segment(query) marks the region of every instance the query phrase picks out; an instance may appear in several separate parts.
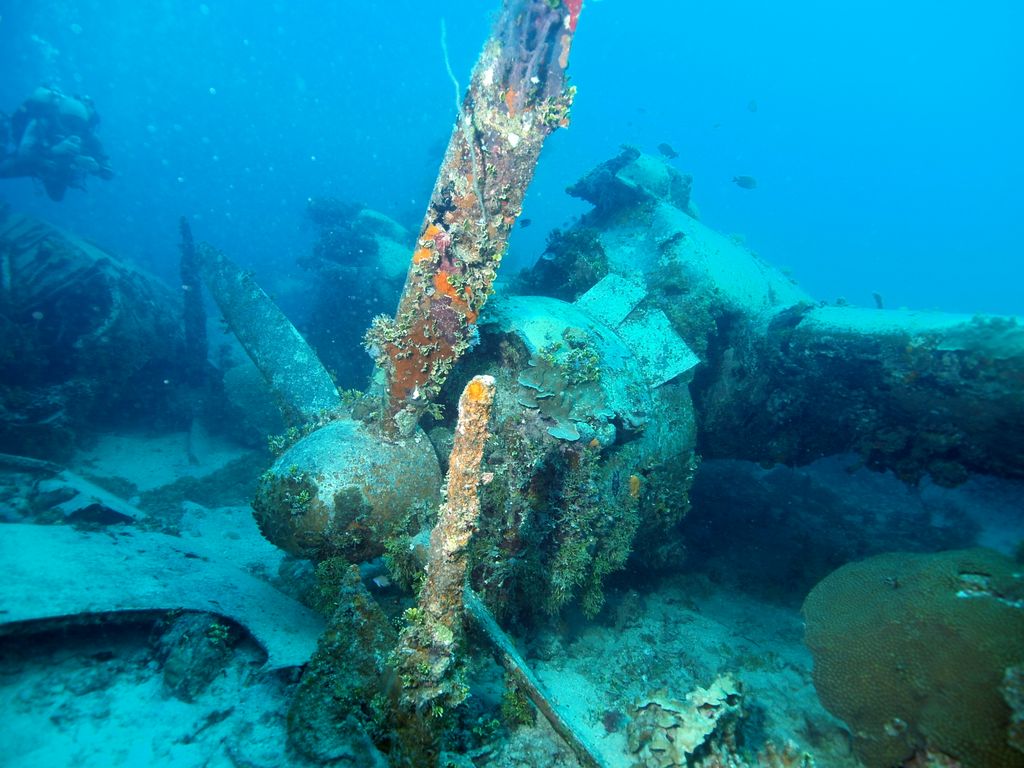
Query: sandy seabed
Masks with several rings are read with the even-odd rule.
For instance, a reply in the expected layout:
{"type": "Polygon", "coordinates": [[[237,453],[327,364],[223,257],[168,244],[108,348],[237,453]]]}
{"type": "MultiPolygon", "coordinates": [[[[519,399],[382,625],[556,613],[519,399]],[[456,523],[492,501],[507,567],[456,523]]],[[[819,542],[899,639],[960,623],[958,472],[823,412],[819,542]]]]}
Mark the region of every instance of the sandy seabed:
{"type": "MultiPolygon", "coordinates": [[[[0,711],[5,712],[0,766],[40,768],[142,766],[265,768],[309,765],[286,749],[286,716],[298,669],[266,669],[266,653],[250,638],[243,638],[214,682],[191,701],[180,700],[165,685],[155,619],[139,617],[133,620],[79,623],[0,638],[0,711]]],[[[594,622],[562,620],[522,644],[524,655],[572,725],[597,746],[611,768],[637,764],[627,745],[627,725],[632,708],[654,694],[678,698],[728,672],[742,687],[745,730],[781,745],[791,741],[816,757],[818,766],[857,767],[845,727],[822,708],[811,684],[812,657],[802,643],[803,623],[796,608],[765,602],[715,583],[703,574],[693,573],[666,577],[641,590],[613,586],[605,612],[594,622]]],[[[183,477],[202,478],[245,456],[243,451],[223,443],[204,445],[199,468],[185,459],[183,434],[157,437],[104,436],[70,468],[98,482],[111,479],[142,494],[170,486],[183,477]]],[[[283,590],[279,573],[285,556],[261,538],[244,497],[224,506],[210,507],[182,499],[171,532],[283,590]]],[[[569,751],[541,721],[512,732],[498,728],[467,766],[575,765],[569,751]]],[[[6,471],[0,479],[0,505],[8,522],[31,522],[19,495],[32,496],[30,473],[6,471]]],[[[492,663],[481,661],[475,665],[476,688],[496,715],[502,675],[492,663]]],[[[1019,534],[1020,516],[997,518],[980,536],[1006,539],[1008,526],[1019,534]]],[[[31,585],[25,584],[24,600],[32,600],[31,585]]]]}

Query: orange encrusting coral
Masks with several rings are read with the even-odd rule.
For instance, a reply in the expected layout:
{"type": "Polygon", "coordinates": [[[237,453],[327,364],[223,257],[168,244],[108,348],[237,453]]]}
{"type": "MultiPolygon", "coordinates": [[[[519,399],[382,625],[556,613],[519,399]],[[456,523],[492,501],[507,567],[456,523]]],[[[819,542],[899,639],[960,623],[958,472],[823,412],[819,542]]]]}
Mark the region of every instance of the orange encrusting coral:
{"type": "Polygon", "coordinates": [[[464,390],[464,397],[471,402],[480,402],[487,398],[493,398],[493,382],[489,383],[483,380],[478,376],[471,380],[464,390]]]}
{"type": "Polygon", "coordinates": [[[446,296],[450,297],[453,308],[458,309],[470,323],[475,323],[478,313],[470,308],[469,301],[472,297],[472,291],[469,285],[465,286],[465,297],[451,284],[448,272],[440,271],[434,275],[433,280],[434,286],[436,291],[446,296]]]}
{"type": "Polygon", "coordinates": [[[422,235],[418,240],[418,246],[413,255],[413,264],[416,265],[433,260],[435,254],[441,250],[438,246],[438,240],[448,235],[440,227],[431,222],[425,229],[422,235]]]}
{"type": "MultiPolygon", "coordinates": [[[[394,365],[388,384],[388,390],[389,398],[396,400],[404,399],[421,384],[421,376],[420,372],[430,364],[431,339],[426,335],[424,327],[420,326],[411,330],[406,339],[407,349],[400,361],[402,365],[394,365]]],[[[389,348],[389,354],[396,354],[395,350],[389,348]]]]}

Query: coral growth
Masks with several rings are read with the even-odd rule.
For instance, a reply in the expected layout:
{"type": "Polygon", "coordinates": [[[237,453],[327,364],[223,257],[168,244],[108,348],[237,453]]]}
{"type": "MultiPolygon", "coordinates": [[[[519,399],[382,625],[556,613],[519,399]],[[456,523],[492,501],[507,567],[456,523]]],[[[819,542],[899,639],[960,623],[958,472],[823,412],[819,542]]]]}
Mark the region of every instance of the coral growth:
{"type": "Polygon", "coordinates": [[[564,340],[547,345],[530,358],[528,366],[518,377],[520,404],[527,408],[536,409],[548,425],[547,432],[554,438],[571,441],[580,440],[582,427],[588,440],[603,435],[598,419],[607,420],[612,414],[604,402],[604,394],[599,384],[602,358],[584,330],[570,327],[564,330],[562,336],[564,340]]]}
{"type": "Polygon", "coordinates": [[[623,567],[631,551],[633,539],[638,528],[637,497],[632,494],[632,488],[620,480],[617,494],[614,487],[605,488],[597,449],[587,446],[578,454],[570,454],[559,492],[559,505],[548,510],[554,528],[551,533],[553,549],[544,577],[547,587],[543,606],[548,612],[555,613],[578,594],[585,614],[592,619],[604,605],[603,582],[607,576],[623,567]]]}
{"type": "Polygon", "coordinates": [[[600,446],[579,441],[553,443],[548,437],[531,440],[523,435],[518,424],[507,423],[494,435],[493,446],[502,463],[491,464],[494,479],[483,489],[481,529],[473,545],[474,583],[500,617],[521,612],[554,614],[578,600],[586,615],[594,617],[604,605],[603,585],[608,575],[622,568],[630,554],[640,521],[639,498],[632,496],[628,474],[603,462],[600,446]]]}
{"type": "Polygon", "coordinates": [[[930,554],[888,553],[842,567],[819,583],[805,600],[806,641],[815,658],[814,681],[823,704],[851,727],[855,752],[868,768],[890,768],[927,749],[945,753],[966,768],[1024,767],[1024,754],[1010,745],[1011,709],[1000,690],[1007,669],[1024,658],[1024,581],[1012,561],[992,551],[978,549],[930,554]]]}
{"type": "Polygon", "coordinates": [[[575,306],[547,297],[504,297],[490,307],[472,363],[493,373],[505,385],[496,403],[496,429],[489,448],[488,468],[494,479],[483,491],[480,534],[473,544],[473,584],[499,618],[557,613],[576,601],[590,617],[602,610],[604,580],[625,565],[638,531],[646,530],[645,560],[652,561],[666,538],[662,533],[686,512],[686,494],[692,475],[692,425],[688,400],[680,397],[670,400],[678,409],[655,407],[686,389],[670,384],[658,388],[657,402],[628,347],[609,329],[575,306]]]}
{"type": "Polygon", "coordinates": [[[573,302],[609,273],[608,260],[600,241],[598,229],[590,227],[577,226],[564,232],[555,229],[549,234],[545,251],[533,266],[521,272],[513,282],[512,287],[515,293],[550,296],[573,302]]]}
{"type": "Polygon", "coordinates": [[[743,696],[740,688],[729,675],[718,677],[707,689],[699,687],[687,694],[682,702],[659,694],[639,703],[633,712],[627,733],[629,748],[642,768],[682,768],[689,765],[691,757],[714,737],[721,738],[725,729],[730,728],[740,716],[743,696]]]}
{"type": "Polygon", "coordinates": [[[714,743],[710,744],[710,755],[694,762],[694,768],[814,768],[815,762],[809,754],[801,750],[793,742],[787,742],[781,749],[769,740],[753,759],[749,759],[732,745],[714,743]]]}
{"type": "Polygon", "coordinates": [[[360,581],[358,567],[327,561],[317,568],[318,587],[323,594],[320,603],[332,607],[327,629],[319,639],[317,649],[306,667],[288,715],[289,745],[305,756],[321,762],[381,766],[386,763],[372,740],[380,735],[389,713],[382,682],[385,678],[386,649],[394,646],[394,632],[384,615],[360,581]]]}

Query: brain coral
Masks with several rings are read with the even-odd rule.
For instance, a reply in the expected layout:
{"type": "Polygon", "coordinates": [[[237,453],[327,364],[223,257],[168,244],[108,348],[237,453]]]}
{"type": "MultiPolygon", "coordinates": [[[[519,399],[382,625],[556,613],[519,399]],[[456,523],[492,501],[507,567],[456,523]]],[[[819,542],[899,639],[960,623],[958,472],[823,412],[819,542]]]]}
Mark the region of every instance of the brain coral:
{"type": "Polygon", "coordinates": [[[852,729],[855,753],[870,768],[893,768],[928,748],[957,759],[964,768],[1024,768],[1024,754],[1008,743],[1012,711],[1000,691],[1007,669],[1024,661],[1024,578],[1012,560],[989,550],[975,549],[931,554],[888,553],[841,567],[815,586],[802,606],[806,622],[806,642],[814,656],[814,682],[822,703],[852,729]]]}

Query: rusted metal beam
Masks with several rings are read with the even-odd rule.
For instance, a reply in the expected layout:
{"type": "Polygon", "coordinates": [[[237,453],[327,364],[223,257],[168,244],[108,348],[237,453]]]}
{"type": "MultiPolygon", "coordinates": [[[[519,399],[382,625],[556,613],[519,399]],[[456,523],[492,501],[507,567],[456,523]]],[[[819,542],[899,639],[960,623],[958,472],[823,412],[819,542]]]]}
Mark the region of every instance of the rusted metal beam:
{"type": "Polygon", "coordinates": [[[462,703],[468,692],[463,677],[460,649],[463,645],[464,593],[468,563],[467,547],[477,524],[480,508],[478,490],[481,480],[480,466],[488,433],[488,423],[495,394],[495,382],[492,376],[476,376],[466,385],[459,402],[459,412],[447,479],[447,497],[432,533],[424,583],[420,590],[417,607],[406,612],[406,625],[401,634],[396,654],[399,692],[396,731],[402,758],[397,764],[417,766],[435,764],[440,747],[444,711],[462,703]]]}
{"type": "Polygon", "coordinates": [[[488,296],[545,139],[558,127],[566,125],[575,89],[567,84],[566,68],[582,0],[505,0],[498,20],[476,64],[430,200],[395,317],[376,317],[365,342],[388,376],[382,431],[391,436],[409,435],[423,411],[435,397],[456,360],[471,343],[476,319],[488,296]]]}

